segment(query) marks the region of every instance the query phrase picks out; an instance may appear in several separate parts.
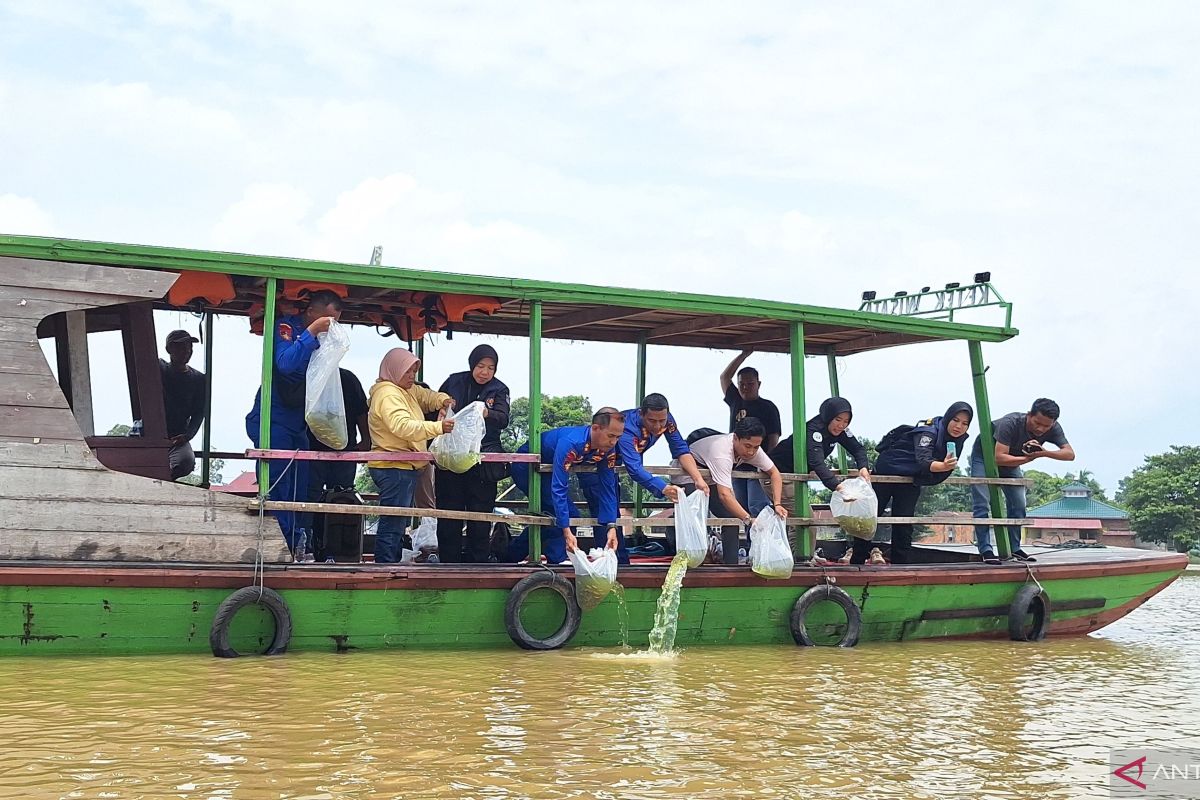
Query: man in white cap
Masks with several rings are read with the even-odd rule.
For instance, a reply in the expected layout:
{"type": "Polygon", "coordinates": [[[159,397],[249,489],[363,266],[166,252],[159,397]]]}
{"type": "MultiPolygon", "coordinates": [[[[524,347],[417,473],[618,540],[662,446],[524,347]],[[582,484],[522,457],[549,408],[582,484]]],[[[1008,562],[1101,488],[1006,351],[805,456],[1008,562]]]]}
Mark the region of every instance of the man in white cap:
{"type": "Polygon", "coordinates": [[[169,461],[172,480],[177,480],[191,474],[195,466],[195,455],[189,442],[195,437],[204,421],[205,413],[206,375],[187,365],[193,353],[193,343],[200,341],[184,330],[175,330],[168,334],[165,347],[170,362],[160,359],[161,377],[163,390],[167,432],[172,444],[169,454],[169,461]]]}

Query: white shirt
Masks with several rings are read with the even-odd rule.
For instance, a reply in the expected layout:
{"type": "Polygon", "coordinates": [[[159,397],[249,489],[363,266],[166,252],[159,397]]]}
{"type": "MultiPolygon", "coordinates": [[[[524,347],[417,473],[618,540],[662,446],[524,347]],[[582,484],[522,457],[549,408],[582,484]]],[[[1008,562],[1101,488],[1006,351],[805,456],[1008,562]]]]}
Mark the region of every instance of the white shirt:
{"type": "MultiPolygon", "coordinates": [[[[761,447],[749,461],[736,460],[734,449],[735,434],[731,433],[705,437],[688,446],[700,466],[708,469],[711,474],[710,483],[732,489],[732,479],[731,474],[735,467],[744,463],[765,471],[773,470],[774,464],[761,447]]],[[[673,477],[673,484],[692,484],[692,479],[687,474],[673,477]]],[[[673,461],[671,466],[678,466],[678,461],[673,461]]]]}

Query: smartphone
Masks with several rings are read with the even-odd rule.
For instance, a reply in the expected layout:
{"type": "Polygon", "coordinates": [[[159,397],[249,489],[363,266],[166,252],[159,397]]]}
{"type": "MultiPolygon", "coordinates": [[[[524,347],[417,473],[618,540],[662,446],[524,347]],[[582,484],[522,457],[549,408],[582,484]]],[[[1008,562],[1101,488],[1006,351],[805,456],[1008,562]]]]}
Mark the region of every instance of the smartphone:
{"type": "Polygon", "coordinates": [[[951,441],[946,444],[946,452],[947,458],[954,457],[956,458],[956,442],[951,441]]]}

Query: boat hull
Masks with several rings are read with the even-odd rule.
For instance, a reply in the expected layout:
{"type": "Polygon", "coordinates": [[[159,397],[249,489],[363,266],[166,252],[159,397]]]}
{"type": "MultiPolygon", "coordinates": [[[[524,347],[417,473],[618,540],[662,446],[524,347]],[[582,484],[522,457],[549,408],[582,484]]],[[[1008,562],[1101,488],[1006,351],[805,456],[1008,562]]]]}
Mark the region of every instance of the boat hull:
{"type": "MultiPolygon", "coordinates": [[[[964,637],[1003,638],[1008,636],[1008,609],[1019,587],[1036,578],[1052,599],[1051,635],[1082,635],[1125,616],[1172,582],[1187,567],[1185,555],[1110,549],[1043,554],[1033,569],[1015,564],[800,568],[786,581],[765,581],[742,567],[703,567],[688,573],[680,601],[677,646],[792,644],[788,615],[802,592],[831,578],[861,607],[863,643],[964,637]]],[[[217,606],[235,589],[255,583],[253,570],[240,566],[0,563],[0,655],[67,654],[209,653],[208,637],[217,606]]],[[[513,586],[532,571],[523,567],[419,565],[345,567],[308,565],[267,567],[262,580],[286,599],[294,625],[289,651],[335,651],[410,648],[473,649],[514,646],[506,632],[503,609],[513,586]]],[[[665,569],[662,565],[623,568],[624,606],[613,595],[585,616],[569,647],[646,646],[665,569]]],[[[233,638],[241,650],[266,648],[273,624],[256,606],[239,613],[233,638]]],[[[545,591],[532,599],[524,617],[530,627],[552,630],[562,617],[562,602],[545,591]]],[[[809,617],[809,628],[836,638],[844,621],[830,604],[820,604],[809,617]]]]}

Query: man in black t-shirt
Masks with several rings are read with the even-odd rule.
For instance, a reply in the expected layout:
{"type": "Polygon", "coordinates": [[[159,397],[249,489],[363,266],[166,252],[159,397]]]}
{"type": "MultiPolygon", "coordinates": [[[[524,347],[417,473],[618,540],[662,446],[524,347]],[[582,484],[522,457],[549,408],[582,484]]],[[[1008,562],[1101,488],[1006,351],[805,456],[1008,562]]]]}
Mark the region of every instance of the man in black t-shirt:
{"type": "MultiPolygon", "coordinates": [[[[347,425],[347,444],[343,451],[370,451],[371,441],[367,419],[368,403],[362,384],[352,372],[344,368],[339,368],[347,425]]],[[[309,465],[309,485],[308,496],[310,502],[318,502],[326,489],[353,488],[355,481],[357,462],[349,461],[311,461],[309,465]]],[[[332,450],[309,431],[309,448],[316,451],[330,451],[332,450]]]]}
{"type": "Polygon", "coordinates": [[[205,419],[206,376],[187,365],[193,354],[193,344],[200,341],[184,330],[175,330],[168,334],[165,345],[170,361],[159,360],[166,418],[167,433],[172,445],[168,457],[172,481],[192,474],[195,466],[195,455],[190,443],[198,432],[205,419]]]}
{"type": "MultiPolygon", "coordinates": [[[[1018,478],[1023,476],[1021,466],[1042,457],[1060,461],[1073,461],[1076,455],[1057,420],[1060,413],[1059,405],[1048,398],[1038,398],[1028,413],[1014,412],[992,422],[994,452],[1000,478],[1018,478]],[[1048,442],[1058,449],[1048,450],[1043,447],[1048,442]]],[[[1002,486],[1007,517],[1017,519],[1026,517],[1026,491],[1024,486],[1002,486]]],[[[973,517],[986,518],[991,516],[988,486],[984,484],[972,484],[973,517]]],[[[998,563],[993,546],[991,526],[975,526],[977,547],[985,562],[998,563]]],[[[977,437],[971,453],[971,475],[975,477],[986,476],[982,437],[977,437]]],[[[1034,561],[1021,548],[1021,526],[1010,526],[1009,537],[1013,557],[1019,561],[1034,561]]]]}
{"type": "MultiPolygon", "coordinates": [[[[725,402],[730,408],[729,430],[732,432],[741,420],[748,417],[756,418],[763,424],[766,434],[762,444],[763,451],[768,453],[774,450],[782,434],[779,410],[775,404],[759,395],[761,384],[757,370],[751,367],[740,367],[753,351],[744,350],[726,366],[720,377],[720,382],[725,402]],[[733,381],[735,370],[737,374],[737,386],[733,381]]],[[[733,490],[738,502],[754,516],[770,503],[759,481],[745,478],[733,478],[733,490]]]]}
{"type": "MultiPolygon", "coordinates": [[[[347,443],[343,451],[370,451],[371,439],[367,419],[368,403],[362,384],[352,372],[344,368],[339,368],[344,407],[346,415],[347,443]]],[[[354,488],[358,462],[348,461],[325,461],[315,460],[309,462],[307,497],[308,502],[321,502],[327,491],[354,488]]],[[[318,544],[315,540],[316,524],[323,515],[305,512],[300,515],[301,527],[314,533],[307,538],[307,557],[312,555],[318,544]]],[[[331,451],[333,450],[308,431],[309,449],[316,451],[331,451]]]]}

